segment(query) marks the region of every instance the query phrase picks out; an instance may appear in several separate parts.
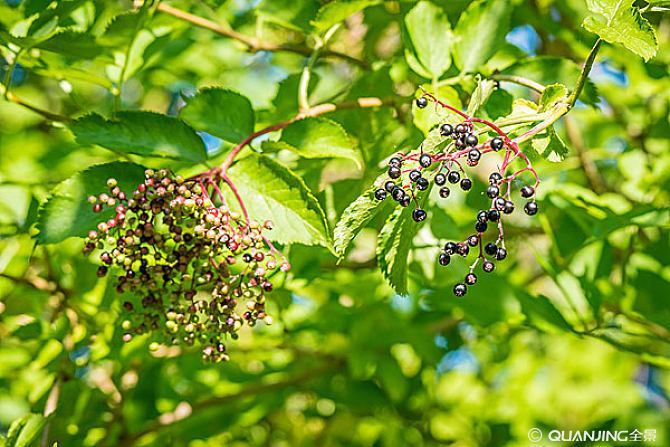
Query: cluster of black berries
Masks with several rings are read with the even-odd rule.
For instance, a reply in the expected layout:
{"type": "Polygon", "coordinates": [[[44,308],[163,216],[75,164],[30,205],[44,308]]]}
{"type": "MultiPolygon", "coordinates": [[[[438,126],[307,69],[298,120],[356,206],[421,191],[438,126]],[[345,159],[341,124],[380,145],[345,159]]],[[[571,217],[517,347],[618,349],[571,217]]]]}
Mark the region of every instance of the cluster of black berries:
{"type": "MultiPolygon", "coordinates": [[[[496,127],[499,134],[481,143],[473,123],[473,119],[467,119],[454,126],[445,122],[439,128],[440,135],[445,138],[446,144],[443,149],[435,153],[421,151],[395,155],[388,163],[388,179],[375,192],[376,199],[384,201],[389,195],[403,207],[409,206],[412,201],[416,204],[412,216],[416,222],[426,220],[427,212],[419,207],[417,198],[420,192],[428,190],[432,182],[439,187],[439,197],[444,198],[449,197],[450,191],[446,184],[459,184],[462,191],[469,191],[473,185],[463,167],[464,163],[471,168],[477,166],[483,154],[499,151],[506,147],[506,159],[501,172],[505,171],[508,164],[514,143],[496,127]]],[[[438,257],[438,263],[443,266],[449,265],[453,255],[467,257],[470,252],[470,248],[479,247],[477,259],[462,283],[456,284],[453,290],[455,295],[460,297],[467,293],[467,287],[475,284],[478,280],[474,270],[481,261],[483,271],[489,273],[495,269],[494,261],[502,261],[507,257],[502,224],[503,216],[514,213],[515,205],[511,198],[511,184],[521,173],[530,169],[524,169],[506,176],[496,171],[490,175],[486,193],[492,201],[490,209],[478,211],[474,227],[475,233],[462,242],[446,242],[438,257]],[[496,241],[484,244],[484,238],[490,226],[497,228],[496,241]]],[[[530,200],[523,206],[527,215],[536,215],[538,208],[535,199],[535,187],[525,186],[520,189],[521,196],[530,200]]],[[[426,107],[429,99],[423,96],[416,100],[416,105],[421,108],[426,107]]]]}
{"type": "Polygon", "coordinates": [[[236,339],[244,322],[253,327],[259,319],[268,324],[273,320],[265,312],[265,294],[274,288],[269,278],[278,268],[286,272],[290,266],[268,249],[263,231],[273,228],[269,220],[263,224],[248,220],[222,204],[217,206],[211,201],[206,187],[201,181],[184,179],[165,170],[147,170],[144,181],[129,195],[120,190],[115,179],[108,179],[109,192],[88,198],[96,213],[107,207],[115,207],[116,217],[98,224],[97,231],[89,231],[84,248],[85,254],[100,249],[98,277],[113,273],[117,292],[124,295],[123,341],[130,341],[135,334],[153,333],[157,342],[171,344],[201,345],[204,360],[219,362],[228,359],[224,342],[227,336],[236,339]]]}

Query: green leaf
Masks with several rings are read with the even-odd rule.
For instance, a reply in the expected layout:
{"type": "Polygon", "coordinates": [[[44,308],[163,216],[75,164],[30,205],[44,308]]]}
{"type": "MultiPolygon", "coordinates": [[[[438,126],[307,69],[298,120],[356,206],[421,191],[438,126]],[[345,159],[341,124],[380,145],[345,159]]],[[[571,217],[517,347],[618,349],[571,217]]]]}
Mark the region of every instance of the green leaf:
{"type": "MultiPolygon", "coordinates": [[[[426,135],[436,126],[445,123],[453,123],[460,122],[459,117],[455,114],[442,108],[440,105],[435,106],[431,104],[428,107],[422,108],[417,107],[415,101],[412,104],[412,112],[414,125],[426,135]]],[[[457,91],[451,86],[444,85],[439,87],[437,91],[432,93],[443,102],[461,110],[462,105],[457,91]]],[[[422,86],[428,91],[433,91],[428,85],[422,86]]],[[[417,91],[417,96],[421,96],[421,91],[417,91]]]]}
{"type": "Polygon", "coordinates": [[[7,437],[7,447],[27,447],[33,444],[37,439],[41,433],[42,429],[48,419],[41,415],[32,413],[24,416],[11,424],[7,437]]]}
{"type": "Polygon", "coordinates": [[[538,154],[549,161],[554,162],[559,162],[564,160],[569,151],[565,144],[555,131],[553,126],[548,128],[545,132],[535,137],[531,141],[531,146],[537,154],[538,154]]]}
{"type": "Polygon", "coordinates": [[[582,26],[591,32],[596,34],[609,43],[619,44],[641,57],[646,61],[655,56],[658,49],[658,42],[655,31],[646,18],[643,17],[638,7],[633,6],[633,0],[587,0],[587,5],[590,11],[594,13],[584,19],[582,26]]]}
{"type": "Polygon", "coordinates": [[[331,120],[319,117],[312,117],[299,120],[287,126],[282,132],[279,142],[265,142],[263,148],[282,149],[289,150],[305,158],[344,158],[353,160],[360,169],[363,163],[361,155],[355,144],[341,125],[331,120]]]}
{"type": "Polygon", "coordinates": [[[36,47],[44,50],[61,54],[67,56],[88,59],[93,58],[101,54],[104,48],[97,44],[94,36],[86,33],[76,32],[67,30],[57,33],[48,39],[37,44],[36,47]]]}
{"type": "Polygon", "coordinates": [[[470,101],[467,109],[467,113],[472,116],[476,115],[479,110],[487,101],[493,92],[496,88],[496,82],[491,80],[485,79],[479,79],[476,87],[470,98],[470,101]]]}
{"type": "Polygon", "coordinates": [[[82,145],[98,145],[114,151],[149,156],[154,156],[171,158],[194,162],[202,162],[207,158],[205,147],[201,139],[191,127],[177,118],[151,112],[141,111],[125,111],[117,113],[114,118],[108,120],[97,114],[90,114],[83,117],[70,124],[70,129],[74,134],[78,143],[82,145]]]}
{"type": "Polygon", "coordinates": [[[411,67],[419,74],[430,79],[438,79],[451,65],[451,57],[450,53],[452,44],[451,28],[447,16],[441,8],[428,1],[421,1],[415,5],[405,17],[406,34],[408,50],[406,52],[407,60],[411,67]]]}
{"type": "Polygon", "coordinates": [[[317,0],[263,0],[256,8],[256,13],[265,21],[279,25],[286,28],[298,31],[306,31],[310,29],[310,22],[315,19],[319,6],[317,0]]]}
{"type": "Polygon", "coordinates": [[[236,92],[219,88],[207,88],[199,91],[195,96],[186,99],[186,106],[180,111],[180,117],[194,128],[207,132],[231,143],[238,143],[254,131],[255,118],[253,109],[250,100],[236,92]]]}
{"type": "Polygon", "coordinates": [[[539,111],[542,112],[546,111],[550,109],[556,104],[561,101],[567,100],[568,94],[568,88],[561,84],[553,84],[545,87],[545,89],[542,94],[539,101],[539,111]]]}
{"type": "MultiPolygon", "coordinates": [[[[502,74],[522,76],[544,85],[559,83],[568,86],[574,86],[580,74],[580,67],[574,62],[568,59],[553,57],[542,56],[540,57],[533,57],[524,59],[515,63],[502,71],[502,74]]],[[[580,96],[580,100],[588,104],[593,105],[598,104],[598,93],[594,84],[588,79],[580,96]]]]}
{"type": "MultiPolygon", "coordinates": [[[[257,220],[271,220],[274,224],[274,229],[267,236],[280,243],[300,243],[308,245],[318,244],[330,248],[332,243],[325,215],[319,203],[300,177],[284,166],[264,155],[253,154],[240,160],[229,169],[228,173],[242,197],[246,198],[246,206],[250,215],[257,220]]],[[[228,203],[234,203],[235,199],[231,198],[228,203]]]]}
{"type": "Polygon", "coordinates": [[[132,191],[144,178],[144,167],[133,163],[123,162],[113,162],[94,166],[78,173],[57,185],[53,190],[50,196],[40,209],[37,224],[39,232],[36,237],[39,243],[57,243],[69,237],[77,236],[82,237],[86,235],[88,231],[95,229],[98,222],[113,218],[114,209],[107,209],[97,214],[92,211],[92,207],[87,201],[88,196],[108,192],[106,181],[110,178],[116,178],[120,188],[125,191],[132,191]]]}
{"type": "MultiPolygon", "coordinates": [[[[384,276],[397,293],[403,295],[408,294],[408,259],[413,239],[420,224],[412,219],[413,206],[403,208],[399,206],[388,218],[378,237],[377,254],[378,263],[384,276]]],[[[420,202],[425,202],[428,192],[420,202]]]]}
{"type": "Polygon", "coordinates": [[[549,325],[565,331],[570,331],[574,330],[559,311],[547,297],[540,295],[536,297],[532,296],[521,290],[517,290],[516,296],[521,305],[522,311],[533,325],[549,325]]]}
{"type": "Polygon", "coordinates": [[[480,0],[471,4],[461,16],[454,31],[455,38],[454,49],[454,55],[456,63],[460,68],[462,72],[471,72],[476,71],[483,65],[498,51],[505,41],[505,36],[509,30],[512,7],[510,0],[484,1],[480,0]]]}
{"type": "Polygon", "coordinates": [[[514,98],[510,93],[500,88],[493,91],[485,104],[484,109],[489,117],[494,120],[496,120],[512,113],[514,98]]]}
{"type": "MultiPolygon", "coordinates": [[[[380,186],[374,186],[362,194],[345,209],[335,227],[334,232],[334,250],[338,257],[342,258],[344,257],[351,242],[359,232],[383,207],[383,202],[378,200],[374,197],[374,193],[380,186]]],[[[382,174],[375,183],[379,183],[382,179],[386,178],[386,174],[382,174]]]]}
{"type": "Polygon", "coordinates": [[[381,4],[383,0],[354,0],[350,1],[334,1],[326,4],[319,9],[316,19],[310,23],[318,30],[324,31],[336,24],[343,21],[355,13],[361,11],[370,6],[381,4]]]}

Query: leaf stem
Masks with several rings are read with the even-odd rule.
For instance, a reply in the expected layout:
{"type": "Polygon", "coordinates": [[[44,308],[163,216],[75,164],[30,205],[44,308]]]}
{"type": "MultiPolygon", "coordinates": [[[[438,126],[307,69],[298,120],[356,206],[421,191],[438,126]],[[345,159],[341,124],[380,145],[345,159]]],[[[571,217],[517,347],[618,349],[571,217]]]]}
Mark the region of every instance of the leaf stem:
{"type": "Polygon", "coordinates": [[[27,102],[6,89],[4,85],[0,85],[0,94],[8,101],[21,106],[29,110],[42,116],[48,120],[55,122],[68,122],[72,120],[69,117],[55,113],[42,109],[27,102]]]}
{"type": "Polygon", "coordinates": [[[545,86],[530,79],[515,75],[493,74],[490,79],[498,81],[509,82],[517,84],[528,88],[535,91],[540,94],[544,92],[545,86]]]}
{"type": "Polygon", "coordinates": [[[598,38],[595,43],[585,61],[581,71],[574,89],[568,99],[568,104],[571,109],[576,102],[580,95],[583,89],[594,62],[597,54],[602,43],[602,39],[598,38]]]}

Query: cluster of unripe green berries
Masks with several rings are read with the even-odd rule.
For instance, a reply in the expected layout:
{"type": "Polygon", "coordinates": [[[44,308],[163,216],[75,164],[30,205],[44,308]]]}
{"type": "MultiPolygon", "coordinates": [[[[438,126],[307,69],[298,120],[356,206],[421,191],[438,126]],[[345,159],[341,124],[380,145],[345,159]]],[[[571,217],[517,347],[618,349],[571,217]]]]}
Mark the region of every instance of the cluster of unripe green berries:
{"type": "MultiPolygon", "coordinates": [[[[389,160],[387,170],[388,179],[384,180],[375,191],[375,198],[381,201],[389,197],[403,207],[407,207],[414,201],[415,207],[411,216],[417,223],[427,219],[427,212],[419,206],[419,198],[423,191],[429,191],[432,182],[438,189],[439,196],[444,199],[450,196],[449,184],[454,185],[458,184],[463,191],[470,191],[474,184],[465,171],[464,166],[474,167],[478,165],[483,154],[499,152],[509,144],[510,140],[503,134],[495,136],[481,143],[472,121],[466,120],[454,126],[447,123],[440,125],[439,132],[447,144],[438,146],[445,148],[433,153],[424,152],[422,149],[404,154],[397,154],[389,160]]],[[[511,198],[511,184],[523,171],[518,171],[506,176],[495,170],[489,177],[489,184],[485,192],[491,200],[491,208],[477,212],[473,235],[460,242],[447,242],[441,250],[437,261],[442,266],[450,265],[452,256],[468,257],[471,248],[480,247],[477,259],[462,282],[455,285],[453,291],[456,296],[465,296],[468,288],[478,282],[474,270],[480,262],[483,271],[489,273],[495,269],[495,261],[502,261],[507,257],[502,224],[503,216],[514,213],[515,205],[511,198]],[[490,226],[498,229],[494,242],[483,243],[490,226]]],[[[535,186],[523,186],[520,190],[520,195],[528,200],[524,207],[525,213],[531,216],[537,214],[538,208],[535,198],[535,186]]],[[[424,108],[428,103],[427,97],[421,97],[416,100],[417,107],[424,108]]]]}
{"type": "Polygon", "coordinates": [[[260,319],[269,325],[272,321],[265,311],[265,294],[273,289],[270,277],[278,271],[286,271],[291,267],[267,247],[263,232],[272,229],[271,222],[260,223],[249,220],[222,204],[214,205],[202,181],[177,176],[166,170],[146,170],[145,181],[129,194],[122,192],[114,179],[107,180],[109,192],[88,198],[95,213],[114,206],[116,217],[99,223],[96,230],[90,231],[85,242],[84,253],[99,250],[98,276],[113,275],[117,292],[123,296],[123,341],[130,341],[135,335],[152,333],[156,342],[168,344],[200,345],[205,361],[228,360],[225,343],[227,336],[235,340],[244,323],[253,327],[260,319]]]}

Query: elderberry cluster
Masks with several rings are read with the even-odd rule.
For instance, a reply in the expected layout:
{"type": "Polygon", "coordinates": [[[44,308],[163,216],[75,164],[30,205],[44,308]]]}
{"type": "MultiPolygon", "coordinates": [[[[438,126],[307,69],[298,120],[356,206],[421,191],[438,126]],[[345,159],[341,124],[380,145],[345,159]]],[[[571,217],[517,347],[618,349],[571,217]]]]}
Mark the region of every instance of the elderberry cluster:
{"type": "MultiPolygon", "coordinates": [[[[505,159],[500,168],[490,174],[486,194],[491,200],[491,208],[477,212],[473,234],[463,241],[458,242],[450,241],[443,246],[438,257],[438,263],[442,266],[449,265],[453,256],[468,257],[471,248],[480,247],[477,258],[462,282],[455,285],[453,291],[456,296],[465,296],[468,287],[478,282],[474,271],[480,261],[484,272],[491,273],[495,268],[495,261],[502,261],[508,256],[504,241],[503,222],[504,216],[512,214],[516,208],[511,196],[511,185],[521,173],[529,171],[536,175],[526,158],[528,164],[526,168],[507,174],[509,164],[519,153],[519,147],[496,127],[488,122],[470,117],[460,112],[465,119],[456,125],[444,123],[438,129],[446,144],[437,145],[444,148],[433,153],[425,152],[421,147],[419,151],[395,154],[389,161],[387,171],[388,178],[375,191],[375,198],[380,201],[390,197],[404,207],[415,204],[412,216],[418,223],[426,219],[428,213],[419,206],[419,196],[423,191],[427,191],[432,183],[438,187],[439,196],[444,200],[450,196],[449,184],[454,185],[458,184],[463,191],[470,191],[473,185],[463,166],[476,167],[484,154],[498,152],[504,149],[505,159]],[[474,122],[484,123],[497,132],[495,136],[480,143],[479,134],[487,132],[475,129],[474,122]],[[490,228],[497,228],[494,241],[484,243],[490,228]]],[[[539,212],[535,197],[535,187],[540,183],[538,179],[535,186],[524,186],[519,191],[521,196],[529,201],[524,205],[524,212],[531,216],[539,212]]],[[[415,101],[419,108],[427,107],[429,98],[423,95],[415,101]]]]}
{"type": "Polygon", "coordinates": [[[287,271],[290,267],[287,262],[277,259],[275,253],[267,248],[263,232],[272,229],[271,222],[260,223],[248,220],[223,204],[217,206],[211,200],[203,183],[194,179],[185,179],[166,170],[146,170],[145,180],[130,195],[121,190],[115,179],[108,179],[109,192],[89,197],[94,212],[100,212],[106,207],[115,207],[116,214],[112,219],[99,223],[96,230],[89,232],[83,252],[88,253],[100,249],[98,276],[113,275],[117,292],[124,295],[123,341],[130,341],[134,335],[153,333],[157,342],[172,344],[201,345],[204,360],[217,362],[228,359],[224,342],[227,336],[235,340],[244,323],[253,326],[259,319],[270,325],[272,320],[265,311],[265,294],[274,288],[270,278],[277,269],[287,271]]]}

